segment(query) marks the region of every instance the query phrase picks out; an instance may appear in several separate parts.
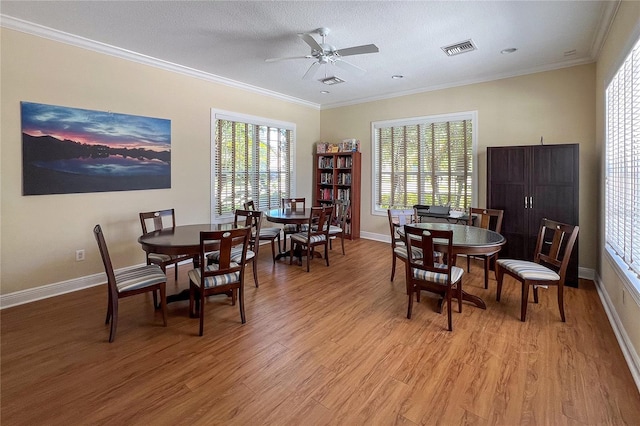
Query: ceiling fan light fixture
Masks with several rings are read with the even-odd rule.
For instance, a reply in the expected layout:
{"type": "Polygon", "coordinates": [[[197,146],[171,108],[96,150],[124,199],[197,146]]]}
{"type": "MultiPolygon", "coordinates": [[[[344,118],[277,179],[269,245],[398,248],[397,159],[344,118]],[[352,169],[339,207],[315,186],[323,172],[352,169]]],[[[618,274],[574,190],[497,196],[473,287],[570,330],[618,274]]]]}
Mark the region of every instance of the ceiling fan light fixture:
{"type": "Polygon", "coordinates": [[[335,76],[331,76],[333,77],[329,77],[322,79],[318,80],[324,84],[329,85],[333,85],[345,82],[345,81],[335,76]]]}

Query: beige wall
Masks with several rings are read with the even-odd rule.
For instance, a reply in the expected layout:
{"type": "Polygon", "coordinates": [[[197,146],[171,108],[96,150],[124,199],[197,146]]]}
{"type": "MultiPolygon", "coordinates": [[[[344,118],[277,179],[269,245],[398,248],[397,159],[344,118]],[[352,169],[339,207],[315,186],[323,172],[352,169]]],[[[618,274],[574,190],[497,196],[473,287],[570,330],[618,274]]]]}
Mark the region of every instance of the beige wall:
{"type": "MultiPolygon", "coordinates": [[[[621,3],[613,25],[609,33],[597,65],[596,82],[597,103],[596,112],[596,142],[599,166],[604,164],[604,150],[605,132],[604,128],[605,112],[605,100],[603,94],[611,78],[640,36],[640,2],[632,2],[626,1],[621,3]]],[[[598,218],[598,272],[601,282],[601,287],[612,306],[613,315],[617,317],[623,329],[621,332],[626,333],[628,341],[633,346],[636,358],[640,352],[640,306],[629,294],[611,259],[606,253],[604,242],[604,214],[598,218]]],[[[599,210],[604,206],[604,183],[602,167],[600,167],[599,210]]]]}
{"type": "Polygon", "coordinates": [[[375,121],[467,111],[477,111],[478,159],[478,205],[486,206],[486,146],[527,145],[538,144],[542,135],[545,144],[580,143],[580,184],[579,199],[580,213],[579,266],[586,268],[596,268],[596,242],[598,170],[598,156],[595,145],[595,63],[547,72],[400,97],[321,111],[321,140],[332,142],[345,138],[357,138],[361,141],[363,156],[362,179],[362,208],[361,231],[367,233],[388,235],[387,216],[372,216],[371,131],[371,122],[375,121]]]}
{"type": "Polygon", "coordinates": [[[3,28],[1,32],[1,200],[0,295],[104,272],[91,228],[99,222],[103,227],[115,268],[144,263],[144,255],[137,241],[140,231],[137,212],[175,207],[179,224],[210,222],[210,108],[216,108],[296,123],[297,127],[297,195],[311,197],[311,177],[309,173],[313,143],[318,140],[320,110],[144,65],[3,28]],[[170,119],[172,127],[172,189],[81,194],[22,196],[20,101],[25,101],[170,119]],[[75,262],[75,250],[86,249],[86,261],[75,262]]]}

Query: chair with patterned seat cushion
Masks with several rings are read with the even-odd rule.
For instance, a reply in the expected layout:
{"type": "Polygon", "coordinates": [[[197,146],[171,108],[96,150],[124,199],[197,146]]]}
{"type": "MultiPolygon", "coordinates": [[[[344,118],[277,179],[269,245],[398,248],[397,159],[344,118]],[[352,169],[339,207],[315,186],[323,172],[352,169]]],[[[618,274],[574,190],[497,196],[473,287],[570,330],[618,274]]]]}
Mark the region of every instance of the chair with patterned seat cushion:
{"type": "Polygon", "coordinates": [[[350,199],[335,199],[333,203],[334,205],[334,215],[329,230],[329,239],[330,249],[332,249],[331,243],[333,239],[340,237],[341,241],[342,254],[345,255],[344,239],[349,215],[350,199]]]}
{"type": "Polygon", "coordinates": [[[108,305],[105,325],[111,322],[109,342],[113,342],[116,333],[118,317],[118,303],[119,299],[147,292],[152,292],[154,307],[157,306],[157,300],[156,291],[160,292],[160,306],[162,313],[164,326],[166,327],[167,323],[166,288],[166,275],[158,265],[149,265],[130,268],[115,272],[111,261],[105,239],[100,225],[99,224],[94,227],[93,231],[97,242],[107,277],[108,305]]]}
{"type": "MultiPolygon", "coordinates": [[[[306,198],[302,197],[297,197],[295,198],[282,198],[281,203],[281,209],[284,213],[285,210],[296,211],[304,211],[306,207],[306,198]]],[[[287,236],[300,232],[306,232],[308,229],[308,224],[285,224],[283,227],[283,233],[284,235],[282,252],[286,252],[286,246],[287,236]]]]}
{"type": "MultiPolygon", "coordinates": [[[[273,261],[274,265],[276,261],[277,253],[275,247],[275,240],[278,240],[277,246],[279,251],[281,247],[281,239],[280,235],[282,230],[280,227],[261,227],[259,234],[259,241],[269,241],[271,245],[273,261]]],[[[249,200],[243,204],[245,210],[249,210],[256,211],[255,205],[253,200],[249,200]]],[[[255,239],[255,236],[252,235],[252,238],[255,239]]]]}
{"type": "MultiPolygon", "coordinates": [[[[504,214],[503,210],[493,209],[476,208],[470,207],[468,215],[469,216],[468,223],[469,226],[476,226],[484,229],[488,229],[500,233],[504,214]]],[[[480,258],[483,260],[484,268],[484,288],[488,289],[488,274],[491,266],[491,262],[496,260],[498,257],[498,252],[491,255],[467,255],[467,272],[470,272],[470,258],[480,258]]]]}
{"type": "Polygon", "coordinates": [[[328,206],[312,207],[308,225],[305,230],[291,235],[290,264],[293,262],[294,250],[297,247],[301,252],[306,249],[307,265],[307,273],[310,269],[310,260],[314,255],[315,247],[324,246],[324,255],[327,267],[329,264],[328,249],[329,233],[329,226],[333,213],[334,205],[326,205],[328,206]]]}
{"type": "Polygon", "coordinates": [[[562,321],[565,322],[563,291],[567,268],[572,251],[578,235],[579,227],[550,220],[544,218],[541,222],[538,234],[534,260],[530,261],[511,259],[498,259],[496,263],[497,291],[496,300],[500,301],[504,275],[506,274],[521,282],[522,287],[521,310],[521,321],[525,322],[528,302],[529,288],[533,286],[534,302],[538,304],[538,287],[557,286],[558,290],[558,305],[562,321]]]}
{"type": "MultiPolygon", "coordinates": [[[[397,258],[406,263],[408,257],[405,242],[398,232],[399,228],[400,228],[407,224],[417,223],[417,217],[415,209],[388,209],[388,216],[391,238],[392,260],[392,268],[390,281],[393,281],[396,267],[396,260],[397,258]]],[[[420,248],[416,247],[415,250],[414,257],[421,257],[422,255],[420,248]]]]}
{"type": "MultiPolygon", "coordinates": [[[[250,246],[246,252],[246,263],[252,263],[253,274],[255,286],[259,287],[257,268],[257,262],[259,246],[259,239],[257,242],[254,236],[259,235],[263,213],[261,211],[236,209],[234,216],[233,228],[246,227],[250,227],[252,231],[250,239],[250,246]]],[[[231,261],[239,264],[242,255],[243,247],[237,246],[232,248],[231,257],[231,261]]],[[[207,259],[209,264],[214,263],[219,263],[220,251],[216,250],[207,254],[207,259]]]]}
{"type": "Polygon", "coordinates": [[[426,230],[408,225],[404,226],[408,257],[405,270],[408,299],[407,319],[411,319],[413,303],[413,296],[415,292],[417,301],[420,302],[420,292],[426,290],[443,296],[447,304],[448,328],[452,332],[452,310],[451,306],[452,296],[455,290],[457,295],[459,313],[462,309],[462,283],[463,269],[452,265],[453,255],[453,230],[426,230]],[[436,238],[446,264],[434,262],[434,256],[422,257],[418,258],[413,255],[418,247],[422,253],[435,253],[434,241],[436,238]],[[442,251],[443,242],[447,246],[447,251],[442,251]]]}
{"type": "Polygon", "coordinates": [[[244,227],[218,231],[204,231],[200,233],[200,254],[202,259],[211,251],[210,247],[215,245],[219,253],[218,262],[208,265],[204,262],[200,262],[200,267],[189,271],[190,287],[189,296],[190,294],[189,312],[192,317],[198,314],[200,323],[199,328],[199,335],[203,336],[204,322],[204,305],[207,297],[219,294],[225,294],[231,296],[233,306],[238,301],[242,324],[246,322],[244,307],[244,273],[246,261],[246,255],[250,242],[251,228],[244,227]],[[243,247],[237,263],[231,260],[234,247],[243,247]]]}
{"type": "MultiPolygon", "coordinates": [[[[175,228],[175,213],[174,209],[159,210],[161,211],[143,212],[139,213],[139,216],[143,234],[168,228],[175,228]]],[[[147,264],[157,264],[165,274],[167,265],[174,265],[175,271],[175,279],[177,282],[178,276],[178,264],[180,262],[192,259],[192,255],[169,255],[157,253],[146,253],[147,264]]]]}

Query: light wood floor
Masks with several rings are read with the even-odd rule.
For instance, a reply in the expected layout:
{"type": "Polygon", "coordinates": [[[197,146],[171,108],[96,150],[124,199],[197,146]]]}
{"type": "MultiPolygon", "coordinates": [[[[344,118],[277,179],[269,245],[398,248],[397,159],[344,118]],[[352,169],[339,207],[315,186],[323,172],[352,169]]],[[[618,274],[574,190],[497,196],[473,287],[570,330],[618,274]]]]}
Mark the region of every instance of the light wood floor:
{"type": "MultiPolygon", "coordinates": [[[[526,323],[519,322],[520,292],[515,282],[506,281],[501,303],[495,303],[495,280],[490,280],[490,290],[483,289],[480,262],[464,278],[465,289],[487,301],[487,311],[465,304],[461,314],[454,303],[453,332],[446,331],[446,315],[434,312],[435,300],[425,296],[414,308],[412,320],[406,320],[404,265],[400,262],[394,283],[389,282],[390,253],[388,244],[366,240],[348,241],[346,257],[334,246],[328,269],[322,259],[313,259],[310,272],[282,261],[273,267],[268,246],[262,246],[259,258],[260,289],[254,288],[250,267],[247,272],[246,299],[247,324],[241,325],[238,309],[225,296],[212,297],[205,307],[205,336],[197,337],[198,320],[187,318],[187,301],[169,305],[169,326],[164,328],[147,295],[120,300],[120,322],[115,342],[108,344],[108,327],[104,325],[107,295],[102,286],[1,311],[1,425],[138,424],[142,425],[197,424],[253,425],[272,424],[309,425],[437,424],[640,425],[640,397],[592,283],[582,280],[580,289],[565,290],[567,323],[560,322],[554,290],[541,291],[540,305],[530,304],[526,323]]],[[[180,268],[179,287],[186,287],[188,264],[180,268]]],[[[176,289],[171,268],[168,285],[171,292],[176,289]]]]}

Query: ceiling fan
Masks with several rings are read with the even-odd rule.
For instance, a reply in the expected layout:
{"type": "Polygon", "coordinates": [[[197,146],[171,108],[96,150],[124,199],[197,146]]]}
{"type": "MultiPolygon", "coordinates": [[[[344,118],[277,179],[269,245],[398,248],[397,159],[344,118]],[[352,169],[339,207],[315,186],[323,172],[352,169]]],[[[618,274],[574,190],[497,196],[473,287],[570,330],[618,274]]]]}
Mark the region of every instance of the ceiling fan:
{"type": "Polygon", "coordinates": [[[265,62],[273,62],[294,59],[308,59],[313,58],[317,60],[312,64],[303,77],[305,80],[313,78],[320,66],[324,64],[334,64],[343,69],[360,74],[367,71],[342,59],[342,57],[369,53],[376,53],[380,51],[375,44],[371,44],[351,47],[342,49],[337,49],[333,46],[325,43],[325,38],[329,33],[331,29],[323,27],[317,29],[311,33],[303,33],[297,35],[311,47],[311,53],[307,55],[303,56],[276,58],[265,59],[265,62]],[[319,43],[312,37],[312,33],[318,33],[322,38],[322,43],[319,43]]]}

